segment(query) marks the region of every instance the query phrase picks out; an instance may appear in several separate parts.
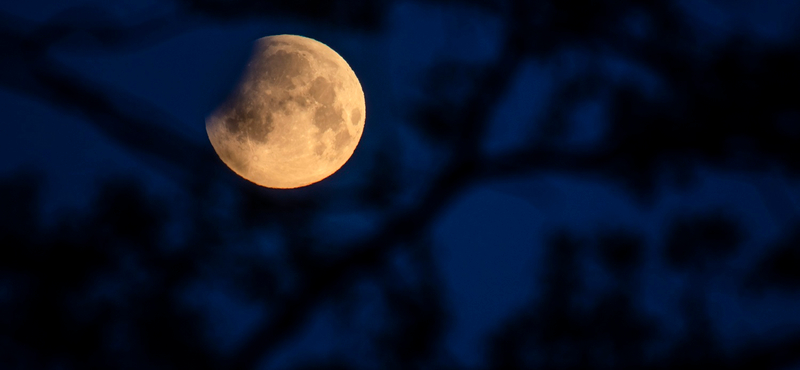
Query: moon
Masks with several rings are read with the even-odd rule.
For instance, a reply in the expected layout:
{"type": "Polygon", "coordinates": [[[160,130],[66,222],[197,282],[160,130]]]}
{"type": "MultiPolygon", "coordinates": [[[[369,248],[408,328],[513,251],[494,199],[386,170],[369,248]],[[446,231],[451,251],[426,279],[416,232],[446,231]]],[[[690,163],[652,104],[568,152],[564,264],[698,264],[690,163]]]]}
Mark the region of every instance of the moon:
{"type": "Polygon", "coordinates": [[[206,129],[210,142],[220,158],[229,168],[242,177],[264,187],[285,189],[306,186],[323,180],[341,168],[352,155],[362,135],[366,116],[365,100],[362,88],[353,70],[341,56],[325,44],[310,38],[294,35],[277,35],[260,38],[254,44],[252,54],[239,82],[225,102],[206,118],[206,129]]]}

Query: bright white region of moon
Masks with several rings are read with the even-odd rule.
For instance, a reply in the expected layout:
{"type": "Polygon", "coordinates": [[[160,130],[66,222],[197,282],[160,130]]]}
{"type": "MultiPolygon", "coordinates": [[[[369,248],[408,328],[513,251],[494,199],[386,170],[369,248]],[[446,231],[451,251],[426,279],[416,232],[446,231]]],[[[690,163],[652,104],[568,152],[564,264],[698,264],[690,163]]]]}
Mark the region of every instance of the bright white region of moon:
{"type": "Polygon", "coordinates": [[[326,45],[313,39],[295,35],[275,35],[256,40],[250,59],[238,84],[227,99],[206,120],[206,130],[211,143],[221,160],[234,172],[253,183],[270,188],[295,188],[309,185],[325,179],[343,166],[353,153],[361,137],[365,121],[365,98],[360,84],[352,69],[340,55],[326,45]]]}

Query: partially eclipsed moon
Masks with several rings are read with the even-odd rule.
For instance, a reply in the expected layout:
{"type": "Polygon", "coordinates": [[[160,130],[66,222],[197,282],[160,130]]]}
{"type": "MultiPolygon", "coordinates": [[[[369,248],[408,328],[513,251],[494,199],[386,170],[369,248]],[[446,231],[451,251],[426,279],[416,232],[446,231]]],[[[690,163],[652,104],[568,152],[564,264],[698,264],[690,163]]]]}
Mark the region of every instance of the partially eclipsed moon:
{"type": "Polygon", "coordinates": [[[226,101],[206,119],[206,129],[213,147],[224,163],[235,172],[251,182],[270,188],[293,188],[305,186],[322,180],[338,170],[351,156],[362,135],[365,119],[365,101],[361,86],[354,72],[342,57],[326,45],[310,38],[293,35],[276,35],[262,38],[256,41],[251,58],[240,82],[226,101]]]}

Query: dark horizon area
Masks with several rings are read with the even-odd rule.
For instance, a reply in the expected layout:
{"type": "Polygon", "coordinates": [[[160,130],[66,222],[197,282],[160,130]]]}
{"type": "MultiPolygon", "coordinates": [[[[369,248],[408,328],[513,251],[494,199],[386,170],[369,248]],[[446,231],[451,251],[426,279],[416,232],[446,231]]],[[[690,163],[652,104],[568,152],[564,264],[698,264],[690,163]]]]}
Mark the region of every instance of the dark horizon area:
{"type": "Polygon", "coordinates": [[[523,0],[317,1],[195,0],[98,2],[37,0],[0,5],[0,110],[5,112],[0,151],[0,369],[800,369],[800,23],[800,3],[789,1],[653,1],[523,0]],[[339,171],[317,184],[290,190],[262,188],[236,175],[218,158],[207,137],[204,120],[230,94],[258,37],[293,33],[323,42],[342,56],[360,79],[366,101],[366,124],[356,152],[339,171]]]}

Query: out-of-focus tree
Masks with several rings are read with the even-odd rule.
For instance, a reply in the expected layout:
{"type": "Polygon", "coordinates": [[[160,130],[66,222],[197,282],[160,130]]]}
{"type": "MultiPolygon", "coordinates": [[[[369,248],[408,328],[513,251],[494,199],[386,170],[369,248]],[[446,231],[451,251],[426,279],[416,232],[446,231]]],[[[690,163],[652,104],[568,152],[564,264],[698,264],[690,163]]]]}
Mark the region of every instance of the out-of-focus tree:
{"type": "MultiPolygon", "coordinates": [[[[453,368],[459,366],[442,344],[451,321],[430,247],[431,222],[465,189],[482,181],[547,172],[574,174],[616,182],[643,204],[653,203],[658,186],[691,187],[695,167],[744,172],[778,169],[786,178],[797,179],[800,163],[795,159],[800,131],[800,42],[797,38],[765,45],[740,34],[717,44],[701,45],[692,21],[671,1],[430,1],[454,8],[473,7],[502,20],[503,38],[496,57],[485,63],[441,62],[425,80],[426,99],[408,108],[407,124],[416,139],[436,147],[438,171],[424,176],[408,173],[394,149],[375,154],[382,160],[350,189],[330,188],[324,192],[296,190],[285,197],[242,181],[220,180],[222,167],[209,148],[200,147],[162,123],[170,118],[122,92],[84,80],[47,53],[52,45],[80,50],[120,51],[145,46],[208,22],[232,22],[285,15],[331,27],[376,34],[383,26],[392,2],[358,1],[240,1],[180,0],[171,12],[136,23],[123,22],[97,8],[77,8],[38,24],[0,13],[0,87],[81,115],[111,139],[177,178],[194,201],[177,217],[187,223],[185,239],[169,239],[170,202],[146,197],[131,181],[106,184],[89,214],[62,219],[53,229],[41,229],[36,212],[39,179],[27,175],[5,178],[0,187],[0,359],[3,368],[197,368],[252,369],[273,358],[324,306],[336,303],[343,322],[354,321],[369,301],[375,307],[377,322],[350,325],[363,332],[366,349],[296,365],[300,368],[453,368]],[[555,93],[524,144],[496,155],[482,149],[492,117],[521,67],[532,61],[554,62],[555,93]],[[212,323],[181,297],[196,284],[218,284],[259,309],[261,318],[244,341],[225,351],[208,335],[212,323]],[[373,216],[376,228],[342,245],[333,245],[312,222],[344,199],[373,216]],[[569,145],[573,111],[591,98],[607,103],[607,125],[600,140],[581,146],[569,145]],[[634,82],[614,78],[603,65],[613,58],[641,69],[655,81],[650,93],[634,82]],[[279,252],[265,256],[255,234],[267,227],[280,230],[279,252]],[[220,188],[235,189],[233,204],[220,213],[220,188]],[[573,54],[578,54],[584,68],[557,63],[573,54]],[[420,189],[408,203],[405,188],[420,189]]],[[[672,269],[687,272],[694,283],[679,297],[688,329],[683,337],[666,338],[655,321],[636,302],[642,288],[636,282],[648,258],[646,242],[638,230],[613,230],[593,238],[556,230],[549,236],[540,296],[486,337],[488,368],[587,369],[682,368],[779,369],[800,363],[800,331],[744,345],[734,351],[723,351],[710,326],[704,293],[706,279],[723,260],[739,252],[746,233],[732,216],[710,212],[680,216],[661,234],[660,256],[672,269]],[[579,257],[588,255],[602,263],[614,282],[587,305],[578,303],[587,292],[582,283],[579,257]]],[[[752,271],[741,271],[741,283],[753,292],[774,288],[796,294],[798,287],[798,222],[791,220],[783,238],[752,271]]]]}

